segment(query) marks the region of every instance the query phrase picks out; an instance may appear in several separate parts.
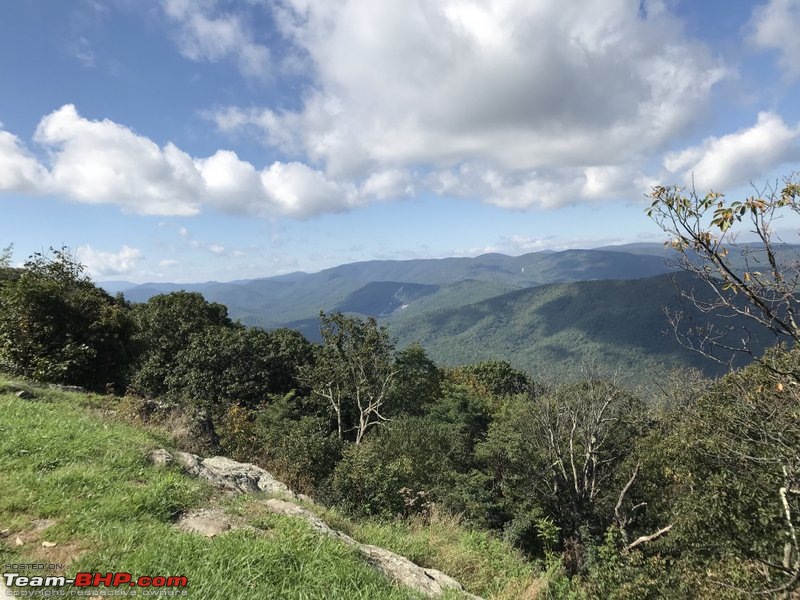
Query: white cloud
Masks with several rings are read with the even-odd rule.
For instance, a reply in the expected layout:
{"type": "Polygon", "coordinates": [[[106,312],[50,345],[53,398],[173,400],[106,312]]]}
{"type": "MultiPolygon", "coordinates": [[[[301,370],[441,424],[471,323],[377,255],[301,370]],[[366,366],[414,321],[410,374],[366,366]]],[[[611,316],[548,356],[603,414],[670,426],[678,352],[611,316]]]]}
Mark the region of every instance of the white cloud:
{"type": "Polygon", "coordinates": [[[159,261],[158,265],[163,268],[175,266],[179,264],[180,263],[176,260],[172,259],[163,259],[159,261]]]}
{"type": "Polygon", "coordinates": [[[165,14],[179,26],[177,40],[181,53],[190,60],[216,62],[234,58],[242,75],[250,77],[262,78],[268,74],[270,61],[270,52],[266,46],[255,41],[251,32],[240,17],[231,13],[213,14],[218,12],[215,2],[197,2],[193,0],[163,0],[162,5],[165,14]]]}
{"type": "Polygon", "coordinates": [[[757,123],[751,127],[720,137],[710,137],[700,144],[666,156],[664,166],[669,172],[680,174],[685,183],[691,183],[693,177],[698,189],[712,189],[722,190],[757,179],[783,164],[800,160],[800,123],[793,128],[786,125],[778,115],[770,112],[763,112],[758,115],[757,123]]]}
{"type": "Polygon", "coordinates": [[[471,0],[450,0],[443,2],[285,0],[277,15],[282,32],[306,55],[315,83],[298,111],[225,108],[214,115],[218,127],[229,130],[250,126],[263,132],[266,142],[321,166],[329,177],[362,180],[377,172],[444,171],[458,179],[463,164],[496,173],[507,193],[487,197],[490,202],[515,207],[549,206],[629,192],[618,183],[637,176],[631,165],[654,153],[694,122],[714,86],[727,72],[706,47],[685,37],[680,21],[657,2],[640,3],[627,0],[539,1],[507,0],[488,3],[471,0]]]}
{"type": "Polygon", "coordinates": [[[106,252],[94,249],[91,245],[83,245],[78,247],[76,251],[77,257],[86,267],[92,277],[97,278],[127,274],[134,270],[137,262],[142,256],[141,250],[124,245],[118,252],[106,252]]]}
{"type": "Polygon", "coordinates": [[[213,243],[208,245],[208,250],[215,254],[220,255],[224,253],[225,252],[225,248],[223,245],[219,244],[213,244],[213,243]]]}
{"type": "Polygon", "coordinates": [[[41,186],[47,182],[48,176],[47,170],[38,162],[36,158],[25,150],[18,137],[8,132],[0,130],[0,192],[18,192],[27,193],[36,192],[41,186]]]}
{"type": "MultiPolygon", "coordinates": [[[[282,215],[304,218],[324,212],[338,212],[409,191],[408,175],[395,169],[374,174],[361,184],[338,181],[300,162],[275,162],[260,170],[229,150],[220,150],[208,158],[194,158],[171,143],[162,146],[111,120],[93,121],[80,116],[73,105],[66,105],[41,119],[34,138],[47,152],[49,165],[43,164],[25,149],[17,137],[0,130],[0,191],[36,194],[55,194],[80,202],[120,205],[125,211],[148,215],[195,215],[204,207],[212,207],[228,213],[265,216],[282,215]]],[[[181,236],[188,237],[189,231],[182,227],[178,231],[181,236]]]]}
{"type": "Polygon", "coordinates": [[[190,234],[189,230],[185,227],[180,227],[178,231],[179,235],[182,237],[187,238],[185,237],[190,237],[190,234]]]}
{"type": "Polygon", "coordinates": [[[428,179],[429,186],[439,194],[467,198],[478,196],[488,203],[509,209],[552,208],[583,202],[590,202],[623,197],[635,199],[650,191],[653,181],[638,171],[634,164],[625,166],[575,167],[564,167],[518,172],[508,172],[500,169],[464,162],[457,168],[435,172],[428,179]]]}
{"type": "Polygon", "coordinates": [[[73,105],[66,105],[41,119],[34,138],[49,151],[51,161],[50,174],[50,190],[86,203],[117,203],[129,211],[144,214],[175,215],[192,215],[200,211],[196,198],[202,187],[202,181],[190,156],[170,143],[163,147],[123,126],[109,120],[91,121],[80,116],[73,105]]]}
{"type": "Polygon", "coordinates": [[[750,23],[751,32],[750,41],[759,48],[774,50],[779,53],[779,63],[790,79],[800,77],[800,37],[798,33],[800,29],[800,0],[769,0],[768,2],[755,8],[750,23]]]}

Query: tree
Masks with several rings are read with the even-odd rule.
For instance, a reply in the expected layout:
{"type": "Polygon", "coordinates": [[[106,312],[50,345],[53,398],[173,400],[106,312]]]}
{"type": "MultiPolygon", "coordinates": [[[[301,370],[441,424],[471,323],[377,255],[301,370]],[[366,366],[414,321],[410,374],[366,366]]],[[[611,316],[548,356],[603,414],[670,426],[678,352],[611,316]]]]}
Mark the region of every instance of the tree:
{"type": "MultiPolygon", "coordinates": [[[[688,512],[694,520],[705,521],[711,545],[732,545],[740,556],[760,562],[767,571],[768,588],[756,593],[764,595],[790,592],[800,586],[800,551],[798,513],[800,509],[800,439],[798,431],[800,368],[795,350],[787,354],[779,345],[746,370],[728,375],[711,395],[700,401],[692,427],[702,428],[693,443],[702,448],[693,475],[707,464],[706,494],[692,489],[691,499],[699,498],[688,512]],[[752,520],[757,518],[766,538],[752,535],[752,520]],[[720,519],[719,498],[724,497],[729,505],[720,519]],[[738,530],[734,544],[729,543],[730,533],[738,530]],[[781,548],[782,556],[776,559],[776,547],[781,548]]],[[[800,263],[797,252],[776,235],[773,223],[786,214],[800,214],[800,185],[795,174],[783,180],[783,186],[768,186],[742,201],[728,202],[722,194],[713,191],[701,198],[693,189],[687,193],[680,187],[654,187],[649,214],[671,238],[669,244],[679,253],[678,266],[693,274],[710,293],[710,300],[699,299],[692,288],[679,293],[704,312],[744,318],[793,345],[800,341],[799,306],[800,263]],[[739,243],[738,236],[743,225],[756,240],[753,244],[739,243]]],[[[722,341],[724,333],[707,326],[699,338],[679,337],[685,344],[714,359],[712,348],[721,346],[753,354],[748,330],[735,348],[722,341]]],[[[670,316],[676,331],[682,315],[674,314],[670,316]]]]}
{"type": "Polygon", "coordinates": [[[582,568],[584,549],[618,520],[621,529],[632,523],[633,514],[644,507],[633,508],[638,502],[630,503],[638,469],[628,467],[632,447],[645,428],[644,407],[640,400],[608,380],[598,379],[595,375],[575,384],[565,385],[538,397],[517,396],[510,399],[490,427],[488,439],[475,450],[503,498],[511,517],[534,515],[551,520],[560,531],[565,549],[572,548],[572,572],[582,568]]]}
{"type": "MultiPolygon", "coordinates": [[[[694,189],[688,191],[680,187],[655,187],[650,196],[653,201],[647,213],[671,238],[668,244],[677,251],[679,267],[693,274],[707,291],[708,295],[696,294],[694,289],[681,289],[679,294],[705,313],[741,317],[770,331],[779,339],[800,342],[800,326],[797,320],[800,277],[800,258],[793,248],[779,240],[772,224],[785,213],[800,214],[800,182],[793,176],[784,180],[783,187],[768,186],[742,201],[728,201],[723,194],[712,191],[701,198],[694,189]],[[738,241],[744,226],[756,240],[753,244],[738,241]]],[[[732,346],[724,330],[709,325],[686,332],[679,329],[683,314],[676,313],[669,316],[682,343],[714,359],[713,348],[723,347],[729,350],[751,353],[750,334],[746,331],[738,344],[732,346]]]]}
{"type": "Polygon", "coordinates": [[[257,328],[221,326],[209,326],[190,336],[188,344],[177,353],[172,371],[165,379],[168,395],[189,400],[196,403],[206,403],[211,410],[217,405],[223,407],[234,404],[249,409],[258,408],[271,394],[284,395],[297,387],[297,383],[292,376],[298,367],[295,361],[308,360],[310,345],[299,333],[295,336],[287,335],[286,331],[270,332],[257,328]]]}
{"type": "Polygon", "coordinates": [[[533,384],[526,374],[516,369],[507,361],[495,360],[490,360],[461,368],[465,373],[474,377],[479,385],[484,387],[490,393],[495,396],[503,396],[524,393],[530,390],[533,384]]]}
{"type": "Polygon", "coordinates": [[[392,382],[397,374],[397,368],[393,359],[394,348],[386,328],[378,326],[373,316],[363,320],[338,313],[327,314],[320,312],[320,319],[323,344],[318,353],[314,367],[306,370],[304,379],[312,390],[313,394],[327,402],[335,415],[339,439],[344,441],[346,433],[355,432],[354,441],[358,445],[370,429],[389,420],[384,414],[392,382]]]}
{"type": "Polygon", "coordinates": [[[192,337],[210,327],[232,327],[233,325],[227,314],[227,309],[224,305],[207,302],[200,293],[180,291],[151,297],[146,303],[134,305],[132,313],[136,326],[135,341],[138,347],[139,358],[131,386],[133,392],[155,398],[168,392],[167,378],[172,374],[179,353],[189,345],[192,337]]]}
{"type": "Polygon", "coordinates": [[[11,244],[3,248],[0,252],[0,269],[6,269],[10,268],[11,263],[11,259],[13,255],[13,244],[11,244]]]}
{"type": "Polygon", "coordinates": [[[107,386],[124,387],[127,374],[132,326],[127,305],[120,299],[113,298],[95,285],[84,273],[84,267],[64,248],[34,254],[16,274],[0,286],[0,364],[12,373],[43,381],[74,384],[105,392],[107,386]]]}
{"type": "Polygon", "coordinates": [[[416,417],[403,417],[393,421],[360,444],[352,444],[346,447],[327,487],[328,500],[342,507],[349,512],[364,515],[380,515],[388,518],[426,512],[438,499],[440,490],[449,487],[456,469],[452,459],[458,436],[452,426],[416,417]]]}
{"type": "Polygon", "coordinates": [[[415,343],[397,353],[395,359],[395,365],[398,372],[391,387],[390,398],[392,413],[420,416],[434,402],[442,395],[442,375],[435,363],[428,357],[421,345],[415,343]]]}

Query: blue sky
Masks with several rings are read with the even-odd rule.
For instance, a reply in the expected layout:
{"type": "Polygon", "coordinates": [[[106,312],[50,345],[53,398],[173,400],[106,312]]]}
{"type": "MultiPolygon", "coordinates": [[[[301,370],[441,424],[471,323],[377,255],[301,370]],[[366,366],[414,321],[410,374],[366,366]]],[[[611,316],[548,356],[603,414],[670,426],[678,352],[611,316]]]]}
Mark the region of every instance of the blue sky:
{"type": "Polygon", "coordinates": [[[531,0],[337,0],[80,1],[3,3],[0,12],[0,247],[14,242],[16,260],[49,246],[71,246],[98,280],[163,281],[229,280],[320,268],[357,260],[510,253],[663,239],[644,216],[645,194],[656,183],[686,183],[693,175],[698,187],[746,195],[750,181],[761,184],[797,170],[800,159],[800,0],[741,1],[531,0]]]}

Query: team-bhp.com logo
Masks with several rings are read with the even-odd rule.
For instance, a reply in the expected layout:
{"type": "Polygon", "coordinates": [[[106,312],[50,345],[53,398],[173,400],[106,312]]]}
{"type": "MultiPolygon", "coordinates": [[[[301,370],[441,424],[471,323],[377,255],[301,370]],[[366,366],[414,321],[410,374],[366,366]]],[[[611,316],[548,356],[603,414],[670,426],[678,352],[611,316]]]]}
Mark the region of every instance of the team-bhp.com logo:
{"type": "Polygon", "coordinates": [[[13,586],[19,588],[65,587],[71,585],[77,588],[94,588],[105,587],[118,588],[122,587],[157,588],[186,588],[188,584],[187,576],[142,576],[135,578],[128,572],[100,573],[78,572],[73,579],[62,576],[29,576],[16,573],[3,573],[4,584],[9,587],[13,586]]]}

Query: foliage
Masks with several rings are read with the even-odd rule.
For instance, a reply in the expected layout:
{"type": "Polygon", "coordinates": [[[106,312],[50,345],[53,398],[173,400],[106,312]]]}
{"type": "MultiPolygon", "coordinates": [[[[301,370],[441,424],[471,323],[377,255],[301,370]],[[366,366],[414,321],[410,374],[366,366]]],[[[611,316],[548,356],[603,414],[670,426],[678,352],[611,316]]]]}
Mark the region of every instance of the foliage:
{"type": "Polygon", "coordinates": [[[213,407],[218,406],[222,411],[230,404],[256,409],[271,394],[284,394],[298,387],[291,375],[302,365],[294,364],[295,360],[309,360],[310,346],[305,340],[288,336],[283,332],[274,333],[255,328],[224,326],[209,326],[190,336],[187,345],[178,351],[171,371],[164,380],[168,395],[191,400],[195,404],[209,403],[213,407]]]}
{"type": "Polygon", "coordinates": [[[307,493],[312,493],[330,476],[342,455],[342,443],[330,428],[329,418],[311,414],[300,403],[293,393],[280,398],[275,398],[256,415],[255,433],[259,448],[251,454],[265,464],[293,489],[307,493]]]}
{"type": "Polygon", "coordinates": [[[540,397],[517,396],[510,399],[492,422],[487,439],[475,451],[486,473],[492,478],[506,512],[510,517],[506,528],[513,540],[530,553],[541,555],[545,549],[553,547],[552,532],[557,531],[560,548],[576,542],[579,550],[593,543],[614,520],[614,506],[624,483],[630,476],[626,460],[638,436],[642,435],[644,408],[638,399],[607,381],[589,379],[578,384],[566,385],[540,397]]]}
{"type": "Polygon", "coordinates": [[[175,366],[179,353],[189,345],[192,337],[210,327],[232,327],[233,325],[227,315],[227,309],[221,304],[209,303],[198,293],[181,291],[152,297],[148,302],[133,306],[132,315],[136,325],[136,335],[135,340],[139,348],[140,356],[131,385],[132,390],[142,395],[156,397],[165,394],[170,389],[167,381],[175,366]]]}
{"type": "Polygon", "coordinates": [[[395,365],[398,374],[393,379],[388,403],[392,414],[420,415],[441,397],[442,375],[435,363],[428,356],[424,349],[418,344],[413,344],[395,354],[395,365]]]}
{"type": "MultiPolygon", "coordinates": [[[[798,308],[798,283],[800,279],[800,265],[794,252],[776,236],[772,223],[786,214],[800,213],[800,184],[794,175],[785,179],[781,189],[769,186],[742,201],[728,201],[722,193],[712,191],[701,197],[694,189],[687,191],[680,187],[655,187],[651,195],[653,202],[646,213],[671,237],[667,244],[676,250],[679,266],[697,277],[705,289],[713,292],[710,298],[699,298],[691,288],[681,289],[681,295],[704,313],[712,312],[730,317],[738,317],[767,330],[782,340],[800,341],[800,328],[795,318],[798,308]],[[740,223],[746,223],[750,233],[756,235],[757,243],[739,243],[740,223]]],[[[726,330],[710,327],[701,332],[689,332],[683,337],[684,343],[708,356],[714,356],[712,349],[729,346],[720,341],[726,330]]],[[[742,352],[754,353],[747,327],[736,349],[742,352]]],[[[672,314],[673,326],[679,331],[682,314],[672,314]]]]}
{"type": "Polygon", "coordinates": [[[386,421],[388,417],[383,414],[390,399],[390,388],[398,372],[394,362],[394,347],[385,327],[379,327],[376,320],[371,317],[365,320],[336,313],[326,315],[321,312],[320,317],[323,344],[318,353],[313,367],[307,370],[304,379],[315,395],[325,400],[335,415],[339,440],[344,440],[354,433],[352,437],[356,444],[360,443],[369,430],[386,421]]]}
{"type": "Polygon", "coordinates": [[[474,377],[476,383],[484,388],[485,393],[497,396],[515,395],[526,392],[532,386],[532,382],[527,374],[514,368],[508,361],[490,360],[463,367],[462,371],[466,374],[474,377]]]}
{"type": "Polygon", "coordinates": [[[132,327],[124,301],[113,298],[97,287],[84,274],[84,268],[63,248],[46,254],[36,253],[27,261],[17,277],[8,279],[0,290],[0,365],[9,372],[43,381],[74,384],[97,390],[124,387],[130,356],[130,342],[132,327]]]}
{"type": "Polygon", "coordinates": [[[437,490],[448,485],[448,479],[455,468],[452,462],[454,446],[458,446],[457,433],[450,425],[433,423],[420,418],[411,417],[394,421],[360,444],[351,444],[345,449],[326,490],[327,498],[353,514],[386,516],[425,513],[437,499],[437,490]]]}

